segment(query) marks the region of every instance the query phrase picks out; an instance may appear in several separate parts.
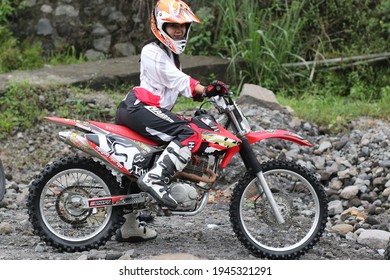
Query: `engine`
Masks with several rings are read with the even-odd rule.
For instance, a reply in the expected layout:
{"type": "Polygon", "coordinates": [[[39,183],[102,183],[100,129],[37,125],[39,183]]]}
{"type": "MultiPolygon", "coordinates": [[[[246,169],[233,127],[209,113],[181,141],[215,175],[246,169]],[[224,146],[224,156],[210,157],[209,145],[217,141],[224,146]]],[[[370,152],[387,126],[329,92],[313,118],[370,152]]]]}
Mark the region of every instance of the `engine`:
{"type": "Polygon", "coordinates": [[[172,181],[171,186],[171,194],[174,199],[178,202],[178,206],[175,210],[190,211],[194,211],[197,205],[197,199],[199,194],[196,188],[191,185],[191,182],[195,184],[197,188],[204,190],[208,190],[207,185],[214,182],[216,178],[215,174],[208,168],[209,164],[209,158],[206,156],[199,156],[197,155],[192,157],[191,161],[187,165],[183,171],[178,173],[176,178],[172,181]]]}
{"type": "Polygon", "coordinates": [[[195,188],[190,185],[186,183],[180,182],[173,182],[171,186],[171,194],[174,199],[178,202],[178,206],[175,210],[194,210],[196,206],[197,198],[198,194],[195,188]]]}

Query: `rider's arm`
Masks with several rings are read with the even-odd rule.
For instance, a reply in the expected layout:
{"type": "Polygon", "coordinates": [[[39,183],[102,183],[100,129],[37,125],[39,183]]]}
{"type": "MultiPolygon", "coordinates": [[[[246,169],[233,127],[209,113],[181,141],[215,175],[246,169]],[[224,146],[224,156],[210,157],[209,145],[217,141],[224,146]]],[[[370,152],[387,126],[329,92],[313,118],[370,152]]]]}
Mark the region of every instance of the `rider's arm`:
{"type": "Polygon", "coordinates": [[[204,97],[206,97],[204,93],[205,91],[205,86],[201,85],[202,84],[198,84],[196,85],[194,90],[195,94],[200,94],[204,97]]]}

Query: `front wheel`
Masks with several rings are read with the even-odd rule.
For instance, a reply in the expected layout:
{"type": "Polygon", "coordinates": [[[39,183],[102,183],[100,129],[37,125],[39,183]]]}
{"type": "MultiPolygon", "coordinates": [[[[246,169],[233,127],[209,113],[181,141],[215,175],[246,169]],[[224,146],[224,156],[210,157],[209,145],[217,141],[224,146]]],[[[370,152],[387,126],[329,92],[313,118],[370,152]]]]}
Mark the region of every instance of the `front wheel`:
{"type": "Polygon", "coordinates": [[[293,162],[274,160],[261,164],[264,177],[270,188],[279,210],[284,219],[284,223],[280,224],[275,217],[264,192],[258,186],[258,179],[253,173],[247,172],[237,185],[233,192],[230,207],[230,219],[235,233],[241,242],[251,253],[257,257],[272,259],[295,259],[302,255],[317,243],[324,231],[328,215],[326,195],[322,186],[314,175],[307,169],[293,162]]]}
{"type": "Polygon", "coordinates": [[[31,185],[27,204],[29,217],[35,232],[48,245],[63,251],[73,252],[78,251],[84,251],[96,248],[106,243],[120,226],[123,221],[122,217],[123,211],[121,207],[86,208],[83,203],[85,199],[118,195],[120,188],[115,176],[102,164],[87,158],[67,157],[48,165],[36,178],[31,185]]]}

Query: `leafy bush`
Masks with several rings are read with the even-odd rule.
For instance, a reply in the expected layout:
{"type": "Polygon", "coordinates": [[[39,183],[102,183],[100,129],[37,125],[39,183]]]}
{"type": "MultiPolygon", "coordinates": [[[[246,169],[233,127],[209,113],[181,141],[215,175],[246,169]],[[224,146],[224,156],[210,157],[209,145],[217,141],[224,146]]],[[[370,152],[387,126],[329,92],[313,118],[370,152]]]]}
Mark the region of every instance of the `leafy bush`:
{"type": "Polygon", "coordinates": [[[77,54],[76,49],[72,46],[65,48],[65,51],[61,51],[54,53],[47,57],[42,56],[43,51],[40,41],[31,41],[28,39],[22,42],[16,39],[10,29],[9,18],[18,16],[17,15],[18,10],[25,8],[25,1],[19,0],[12,1],[6,0],[0,0],[0,73],[6,73],[15,70],[27,70],[41,68],[46,63],[53,65],[80,63],[85,61],[84,56],[77,54]]]}
{"type": "Polygon", "coordinates": [[[14,38],[12,36],[11,32],[7,29],[0,27],[0,73],[4,73],[9,72],[15,70],[26,70],[39,68],[44,66],[44,62],[41,57],[41,47],[39,43],[28,44],[28,43],[21,44],[14,38]]]}
{"type": "Polygon", "coordinates": [[[199,18],[201,18],[201,24],[193,24],[191,28],[190,38],[186,48],[186,54],[191,55],[216,55],[217,51],[214,44],[215,38],[214,40],[213,26],[215,21],[215,17],[212,12],[212,9],[208,7],[204,7],[199,10],[196,13],[199,18]]]}
{"type": "Polygon", "coordinates": [[[13,70],[23,70],[42,67],[44,64],[41,57],[41,48],[39,42],[28,42],[20,43],[14,36],[10,30],[8,22],[8,18],[15,15],[17,10],[24,7],[24,1],[18,1],[0,0],[0,73],[9,72],[13,70]]]}
{"type": "Polygon", "coordinates": [[[0,109],[2,112],[2,117],[0,120],[0,132],[10,133],[16,131],[21,128],[30,128],[34,122],[39,119],[40,113],[39,99],[39,95],[30,84],[26,83],[10,83],[7,91],[5,94],[0,96],[0,109]]]}
{"type": "Polygon", "coordinates": [[[388,43],[390,27],[390,0],[375,1],[371,0],[354,1],[344,0],[333,0],[327,1],[323,0],[321,1],[306,1],[304,17],[307,19],[307,25],[303,34],[307,42],[313,42],[313,47],[316,47],[315,41],[311,41],[311,34],[317,34],[321,41],[323,53],[328,57],[341,55],[346,56],[350,55],[376,53],[388,50],[388,43]]]}

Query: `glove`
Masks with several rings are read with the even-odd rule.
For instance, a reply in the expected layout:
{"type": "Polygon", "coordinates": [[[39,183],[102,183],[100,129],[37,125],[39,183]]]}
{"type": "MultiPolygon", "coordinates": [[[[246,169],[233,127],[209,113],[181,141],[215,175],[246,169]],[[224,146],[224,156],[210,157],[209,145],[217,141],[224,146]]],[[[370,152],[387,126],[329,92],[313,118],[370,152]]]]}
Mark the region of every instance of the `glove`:
{"type": "Polygon", "coordinates": [[[196,94],[193,98],[194,101],[198,102],[202,102],[204,99],[204,95],[201,93],[197,93],[199,94],[196,94]]]}
{"type": "Polygon", "coordinates": [[[210,85],[205,88],[204,93],[206,96],[210,98],[210,97],[226,95],[227,93],[227,89],[226,84],[220,81],[213,81],[210,85]]]}

